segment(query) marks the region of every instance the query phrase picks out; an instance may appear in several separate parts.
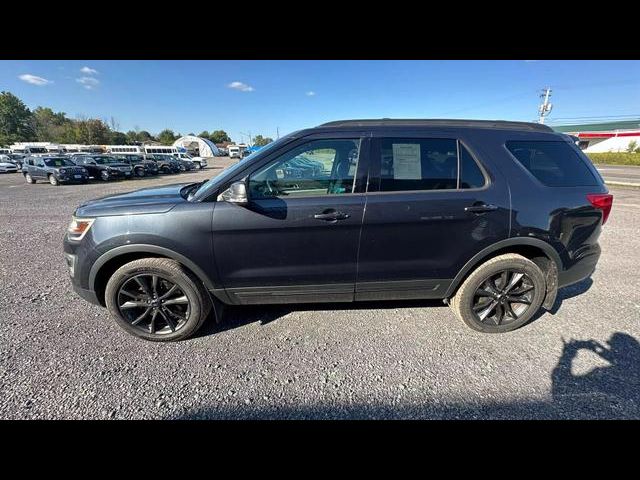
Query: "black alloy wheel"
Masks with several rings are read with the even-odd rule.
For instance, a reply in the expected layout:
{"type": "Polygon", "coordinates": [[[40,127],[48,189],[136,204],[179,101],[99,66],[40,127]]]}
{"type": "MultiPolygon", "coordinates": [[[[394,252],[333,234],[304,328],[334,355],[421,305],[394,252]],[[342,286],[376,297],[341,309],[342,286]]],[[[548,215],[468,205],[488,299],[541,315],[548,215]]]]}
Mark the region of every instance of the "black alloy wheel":
{"type": "Polygon", "coordinates": [[[179,286],[157,274],[137,274],[123,283],[118,292],[117,302],[120,315],[133,326],[152,335],[162,335],[176,332],[185,325],[190,314],[190,303],[188,298],[179,286]]]}
{"type": "Polygon", "coordinates": [[[486,279],[475,291],[472,310],[477,321],[482,323],[498,325],[506,324],[516,321],[528,311],[535,294],[535,287],[531,279],[522,271],[508,269],[493,275],[486,279]]]}

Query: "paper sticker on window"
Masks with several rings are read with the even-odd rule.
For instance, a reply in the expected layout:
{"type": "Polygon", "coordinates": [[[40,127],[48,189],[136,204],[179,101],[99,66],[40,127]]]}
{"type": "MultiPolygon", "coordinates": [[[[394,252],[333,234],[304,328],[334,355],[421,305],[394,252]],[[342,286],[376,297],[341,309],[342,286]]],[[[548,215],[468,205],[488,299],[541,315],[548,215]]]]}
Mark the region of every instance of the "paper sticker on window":
{"type": "Polygon", "coordinates": [[[421,169],[420,144],[397,144],[393,143],[393,163],[394,179],[421,179],[421,169]]]}
{"type": "Polygon", "coordinates": [[[284,179],[285,177],[284,170],[282,169],[276,169],[276,175],[278,179],[284,179]]]}

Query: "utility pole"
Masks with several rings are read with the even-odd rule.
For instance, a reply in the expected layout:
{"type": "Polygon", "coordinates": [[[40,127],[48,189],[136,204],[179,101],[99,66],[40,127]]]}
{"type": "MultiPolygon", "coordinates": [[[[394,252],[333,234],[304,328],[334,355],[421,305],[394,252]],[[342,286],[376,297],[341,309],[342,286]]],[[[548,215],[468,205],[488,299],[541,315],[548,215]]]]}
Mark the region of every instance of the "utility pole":
{"type": "Polygon", "coordinates": [[[252,146],[253,144],[252,140],[251,131],[250,131],[247,133],[240,132],[242,136],[247,135],[249,138],[249,146],[252,146]]]}
{"type": "Polygon", "coordinates": [[[279,139],[279,127],[277,127],[277,139],[279,139]]]}
{"type": "Polygon", "coordinates": [[[549,102],[549,98],[551,95],[551,91],[550,87],[545,87],[540,95],[541,100],[543,97],[543,103],[539,107],[538,112],[539,110],[539,123],[544,124],[545,117],[549,115],[552,109],[553,105],[549,102]]]}

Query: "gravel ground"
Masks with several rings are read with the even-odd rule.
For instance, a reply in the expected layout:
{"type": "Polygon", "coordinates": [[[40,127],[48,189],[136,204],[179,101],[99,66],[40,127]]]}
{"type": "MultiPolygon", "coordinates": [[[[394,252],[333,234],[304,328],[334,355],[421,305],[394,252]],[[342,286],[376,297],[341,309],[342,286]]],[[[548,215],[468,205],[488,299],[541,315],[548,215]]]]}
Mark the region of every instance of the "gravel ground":
{"type": "Polygon", "coordinates": [[[202,172],[148,179],[55,188],[47,184],[27,185],[18,173],[0,176],[0,418],[88,418],[92,419],[161,418],[640,418],[640,262],[640,190],[611,189],[616,196],[613,212],[601,238],[603,255],[593,279],[562,290],[553,314],[546,313],[522,329],[504,335],[483,335],[466,328],[442,302],[402,302],[347,305],[237,307],[229,310],[225,323],[217,327],[210,321],[198,337],[174,344],[155,344],[136,339],[120,330],[104,309],[85,303],[71,290],[60,244],[74,208],[83,200],[146,186],[205,178],[216,174],[230,162],[224,157],[202,172]],[[597,355],[584,344],[562,344],[570,339],[601,342],[609,351],[597,355]]]}

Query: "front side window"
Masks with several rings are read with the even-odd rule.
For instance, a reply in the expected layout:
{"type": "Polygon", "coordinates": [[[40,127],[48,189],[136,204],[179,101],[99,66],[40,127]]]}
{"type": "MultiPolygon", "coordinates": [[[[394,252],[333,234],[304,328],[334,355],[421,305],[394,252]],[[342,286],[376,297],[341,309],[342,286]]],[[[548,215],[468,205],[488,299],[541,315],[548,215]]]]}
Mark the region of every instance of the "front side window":
{"type": "Polygon", "coordinates": [[[422,138],[383,138],[380,143],[380,191],[404,191],[449,190],[475,188],[480,188],[484,186],[486,181],[481,169],[463,144],[456,139],[422,138]]]}
{"type": "Polygon", "coordinates": [[[311,141],[292,149],[249,176],[250,197],[254,199],[278,197],[294,197],[352,193],[354,186],[354,181],[359,157],[360,139],[325,139],[311,141]]]}

